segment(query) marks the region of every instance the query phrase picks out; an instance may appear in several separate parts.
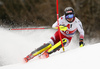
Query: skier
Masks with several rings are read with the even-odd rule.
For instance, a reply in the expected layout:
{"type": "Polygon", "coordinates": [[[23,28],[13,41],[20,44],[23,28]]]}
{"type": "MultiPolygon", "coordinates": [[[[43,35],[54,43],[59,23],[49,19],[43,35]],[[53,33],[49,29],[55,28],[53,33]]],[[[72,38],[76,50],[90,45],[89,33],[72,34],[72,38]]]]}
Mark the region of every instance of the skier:
{"type": "MultiPolygon", "coordinates": [[[[67,47],[69,43],[70,43],[73,36],[77,30],[78,30],[80,34],[79,45],[81,47],[85,46],[84,45],[83,41],[84,37],[84,32],[81,21],[76,17],[75,18],[75,13],[73,8],[71,7],[67,7],[66,9],[65,7],[64,14],[64,15],[59,18],[59,26],[62,39],[62,41],[65,48],[66,45],[67,47]]],[[[62,48],[62,46],[59,35],[59,31],[55,31],[57,32],[53,35],[55,36],[52,36],[49,42],[41,46],[34,51],[30,53],[32,54],[30,54],[23,59],[27,62],[31,59],[40,54],[43,54],[40,56],[46,57],[44,58],[48,58],[49,56],[49,55],[58,50],[61,48],[62,48]]],[[[58,29],[58,27],[57,20],[52,26],[52,28],[57,29],[58,29]]]]}

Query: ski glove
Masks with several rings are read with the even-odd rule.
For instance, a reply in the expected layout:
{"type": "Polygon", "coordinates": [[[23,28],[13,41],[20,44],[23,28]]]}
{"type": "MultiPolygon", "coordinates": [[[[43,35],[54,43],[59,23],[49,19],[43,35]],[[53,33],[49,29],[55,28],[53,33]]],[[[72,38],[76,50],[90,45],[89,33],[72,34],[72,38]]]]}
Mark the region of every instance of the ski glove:
{"type": "MultiPolygon", "coordinates": [[[[60,30],[62,31],[66,31],[67,29],[67,27],[65,26],[59,26],[60,30]]],[[[54,28],[57,29],[58,29],[58,27],[54,28]]]]}
{"type": "Polygon", "coordinates": [[[80,39],[79,46],[82,47],[84,46],[83,39],[80,39]]]}

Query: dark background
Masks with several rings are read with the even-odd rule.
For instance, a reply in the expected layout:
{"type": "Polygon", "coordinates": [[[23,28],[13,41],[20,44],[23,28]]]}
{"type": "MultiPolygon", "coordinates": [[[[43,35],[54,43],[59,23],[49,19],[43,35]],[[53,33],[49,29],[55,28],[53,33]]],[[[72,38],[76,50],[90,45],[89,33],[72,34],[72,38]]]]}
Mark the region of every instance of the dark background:
{"type": "MultiPolygon", "coordinates": [[[[56,0],[0,0],[0,25],[4,27],[8,27],[12,28],[19,27],[41,26],[52,26],[53,23],[57,20],[56,13],[56,0]]],[[[85,31],[85,38],[91,39],[92,38],[100,38],[100,0],[59,0],[59,16],[62,16],[64,13],[64,9],[69,6],[70,6],[74,8],[76,15],[75,13],[76,17],[77,17],[81,20],[85,31]]]]}

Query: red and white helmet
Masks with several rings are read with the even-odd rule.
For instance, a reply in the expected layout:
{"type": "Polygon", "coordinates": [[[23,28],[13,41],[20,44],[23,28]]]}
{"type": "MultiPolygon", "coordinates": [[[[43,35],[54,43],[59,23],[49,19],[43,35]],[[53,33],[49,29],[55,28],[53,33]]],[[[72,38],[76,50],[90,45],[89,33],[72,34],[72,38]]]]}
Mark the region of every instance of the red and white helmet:
{"type": "Polygon", "coordinates": [[[66,19],[74,17],[75,15],[74,9],[71,7],[67,7],[67,9],[66,7],[64,11],[65,17],[66,19]]]}

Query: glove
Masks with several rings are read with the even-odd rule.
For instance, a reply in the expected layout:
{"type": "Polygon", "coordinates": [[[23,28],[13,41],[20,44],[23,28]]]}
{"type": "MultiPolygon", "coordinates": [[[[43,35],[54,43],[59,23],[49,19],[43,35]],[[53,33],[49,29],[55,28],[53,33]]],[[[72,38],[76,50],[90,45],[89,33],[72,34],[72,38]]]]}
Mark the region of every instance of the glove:
{"type": "MultiPolygon", "coordinates": [[[[59,26],[60,30],[62,31],[66,31],[67,29],[67,27],[65,26],[59,26]]],[[[58,29],[58,27],[54,28],[57,29],[58,29]]]]}
{"type": "Polygon", "coordinates": [[[79,46],[82,47],[86,44],[83,43],[83,39],[80,39],[79,46]]]}

